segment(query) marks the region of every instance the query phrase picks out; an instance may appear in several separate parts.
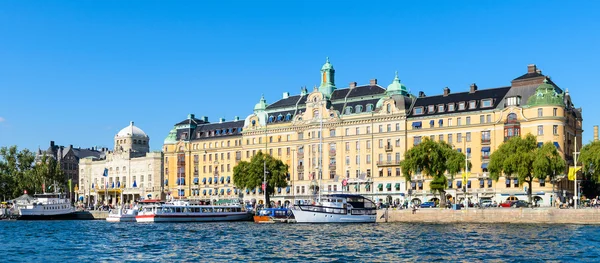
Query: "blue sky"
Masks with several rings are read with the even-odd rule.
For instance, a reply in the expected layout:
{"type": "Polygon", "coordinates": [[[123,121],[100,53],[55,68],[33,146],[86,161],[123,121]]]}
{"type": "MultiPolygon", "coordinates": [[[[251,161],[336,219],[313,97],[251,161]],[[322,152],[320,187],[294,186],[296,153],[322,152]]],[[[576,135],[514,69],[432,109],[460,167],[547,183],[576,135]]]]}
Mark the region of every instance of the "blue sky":
{"type": "Polygon", "coordinates": [[[214,121],[220,118],[247,117],[263,92],[269,104],[281,98],[283,92],[299,93],[301,86],[313,87],[319,83],[319,70],[328,55],[336,70],[336,85],[343,88],[353,81],[363,84],[376,77],[384,88],[392,81],[396,69],[402,81],[413,93],[423,90],[429,95],[440,94],[446,85],[454,92],[468,90],[470,83],[477,83],[481,89],[509,85],[511,80],[525,73],[527,64],[535,63],[561,87],[570,89],[575,105],[584,109],[584,141],[592,140],[592,126],[600,123],[595,104],[599,94],[596,82],[600,57],[600,1],[306,1],[0,1],[0,146],[17,145],[21,148],[47,148],[51,139],[62,145],[113,147],[113,136],[132,120],[151,137],[151,149],[158,149],[174,124],[192,113],[214,121]]]}

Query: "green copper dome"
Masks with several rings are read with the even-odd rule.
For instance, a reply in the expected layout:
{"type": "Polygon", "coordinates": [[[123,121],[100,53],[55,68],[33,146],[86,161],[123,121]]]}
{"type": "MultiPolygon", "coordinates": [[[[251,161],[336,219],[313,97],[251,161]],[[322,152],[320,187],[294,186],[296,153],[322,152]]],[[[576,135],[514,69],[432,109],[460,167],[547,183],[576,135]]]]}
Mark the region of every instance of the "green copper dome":
{"type": "Polygon", "coordinates": [[[169,133],[167,137],[165,138],[164,143],[165,144],[173,144],[177,143],[177,131],[174,127],[169,133]]]}
{"type": "Polygon", "coordinates": [[[254,109],[255,113],[257,111],[262,111],[266,110],[267,105],[268,106],[264,97],[264,93],[261,97],[260,102],[255,105],[254,109]]]}
{"type": "Polygon", "coordinates": [[[528,99],[528,105],[533,106],[556,105],[560,106],[564,106],[564,93],[560,94],[557,93],[554,85],[548,83],[548,79],[544,79],[543,83],[536,88],[536,92],[528,99]]]}
{"type": "Polygon", "coordinates": [[[333,69],[333,67],[331,63],[330,64],[329,59],[330,58],[326,57],[326,63],[323,65],[321,70],[329,70],[333,69]]]}
{"type": "Polygon", "coordinates": [[[405,95],[408,93],[407,90],[406,86],[402,85],[398,77],[398,73],[396,70],[395,74],[395,77],[391,84],[387,86],[386,93],[387,95],[391,95],[398,94],[405,95]]]}

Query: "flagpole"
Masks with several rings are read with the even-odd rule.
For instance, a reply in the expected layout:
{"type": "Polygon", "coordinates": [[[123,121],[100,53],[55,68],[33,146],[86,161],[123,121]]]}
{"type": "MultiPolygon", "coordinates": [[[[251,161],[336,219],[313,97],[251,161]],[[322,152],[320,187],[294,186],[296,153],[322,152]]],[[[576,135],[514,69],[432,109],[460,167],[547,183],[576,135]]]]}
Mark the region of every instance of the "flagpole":
{"type": "Polygon", "coordinates": [[[577,148],[577,138],[578,137],[574,136],[574,150],[575,148],[574,157],[574,201],[574,209],[577,209],[579,197],[578,191],[577,180],[577,153],[578,155],[577,148]]]}

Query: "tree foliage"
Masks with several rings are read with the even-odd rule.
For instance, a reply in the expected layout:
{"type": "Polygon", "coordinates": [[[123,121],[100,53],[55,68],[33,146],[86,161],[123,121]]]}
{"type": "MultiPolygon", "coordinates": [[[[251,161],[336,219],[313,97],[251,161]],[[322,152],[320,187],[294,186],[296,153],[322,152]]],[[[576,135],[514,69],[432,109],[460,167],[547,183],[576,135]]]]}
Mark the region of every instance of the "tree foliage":
{"type": "Polygon", "coordinates": [[[277,187],[288,187],[288,171],[289,167],[280,160],[259,151],[250,161],[241,161],[233,168],[233,177],[235,186],[240,189],[253,189],[257,187],[262,187],[262,183],[264,179],[264,172],[265,160],[266,162],[267,180],[266,197],[266,205],[270,205],[270,195],[274,194],[277,187]]]}
{"type": "Polygon", "coordinates": [[[581,149],[580,154],[578,160],[583,166],[582,170],[584,174],[588,175],[596,183],[600,182],[600,169],[595,169],[600,166],[600,141],[595,141],[586,145],[581,149]]]}
{"type": "Polygon", "coordinates": [[[528,185],[527,191],[529,202],[532,202],[532,185],[534,178],[540,179],[544,179],[548,177],[552,180],[557,174],[565,172],[566,164],[563,158],[562,159],[553,143],[547,142],[538,148],[537,144],[537,140],[535,136],[529,134],[524,138],[516,136],[501,144],[499,148],[491,154],[488,169],[491,178],[497,181],[503,175],[508,179],[517,179],[520,186],[526,182],[528,185]]]}
{"type": "Polygon", "coordinates": [[[0,198],[7,199],[12,199],[21,195],[25,190],[29,193],[38,193],[43,192],[42,185],[46,186],[46,190],[50,190],[51,185],[56,182],[58,190],[66,190],[66,178],[60,168],[60,164],[55,159],[45,156],[42,157],[39,163],[34,163],[35,159],[35,155],[27,149],[20,150],[15,146],[9,147],[0,147],[0,198]]]}
{"type": "MultiPolygon", "coordinates": [[[[433,179],[430,185],[431,191],[444,194],[447,187],[447,179],[445,174],[449,174],[453,178],[459,172],[464,169],[465,160],[466,156],[452,148],[452,146],[445,142],[438,142],[425,138],[420,144],[412,148],[405,153],[405,158],[401,163],[402,173],[406,180],[410,181],[414,172],[419,171],[433,179]]],[[[442,204],[445,203],[445,198],[441,198],[442,204]]]]}

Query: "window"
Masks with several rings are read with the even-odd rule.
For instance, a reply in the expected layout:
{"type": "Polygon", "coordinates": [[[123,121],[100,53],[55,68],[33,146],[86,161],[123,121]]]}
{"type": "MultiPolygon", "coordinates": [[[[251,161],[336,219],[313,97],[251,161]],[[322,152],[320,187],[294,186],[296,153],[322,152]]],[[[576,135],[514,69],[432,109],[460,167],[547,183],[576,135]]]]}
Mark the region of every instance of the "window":
{"type": "Polygon", "coordinates": [[[543,135],[543,125],[538,125],[537,130],[537,135],[543,135]]]}
{"type": "Polygon", "coordinates": [[[396,169],[396,176],[401,176],[401,172],[400,168],[396,168],[395,171],[396,169]]]}
{"type": "Polygon", "coordinates": [[[386,107],[386,111],[387,113],[391,113],[391,104],[387,104],[386,107]]]}
{"type": "Polygon", "coordinates": [[[543,110],[544,109],[540,108],[538,110],[538,117],[543,117],[543,110]]]}
{"type": "Polygon", "coordinates": [[[358,126],[355,130],[355,134],[358,135],[360,134],[360,129],[358,126]]]}
{"type": "Polygon", "coordinates": [[[345,136],[348,136],[349,134],[349,128],[346,128],[345,131],[345,136]]]}
{"type": "Polygon", "coordinates": [[[471,118],[470,117],[466,117],[466,125],[470,125],[471,123],[471,118]]]}
{"type": "Polygon", "coordinates": [[[439,135],[439,140],[440,142],[444,140],[444,135],[442,134],[439,135]]]}
{"type": "Polygon", "coordinates": [[[471,132],[467,132],[466,135],[466,139],[465,137],[466,142],[470,142],[471,140],[471,132]]]}
{"type": "Polygon", "coordinates": [[[383,125],[379,125],[378,128],[379,126],[379,132],[382,133],[383,131],[383,125]]]}
{"type": "Polygon", "coordinates": [[[356,150],[360,150],[360,141],[357,141],[356,144],[356,150]]]}
{"type": "Polygon", "coordinates": [[[352,107],[348,106],[347,106],[345,110],[345,114],[351,114],[352,112],[352,107]]]}
{"type": "Polygon", "coordinates": [[[480,123],[485,123],[485,116],[484,115],[480,115],[480,123]]]}
{"type": "Polygon", "coordinates": [[[387,124],[387,132],[391,132],[392,131],[392,127],[391,124],[387,124]]]}
{"type": "Polygon", "coordinates": [[[395,156],[395,160],[396,162],[400,162],[400,153],[396,153],[395,156]]]}
{"type": "Polygon", "coordinates": [[[452,126],[452,118],[449,118],[448,121],[448,126],[452,126]]]}
{"type": "Polygon", "coordinates": [[[458,106],[458,110],[465,110],[465,102],[460,102],[458,106]]]}
{"type": "Polygon", "coordinates": [[[414,114],[416,115],[420,115],[423,114],[423,107],[416,107],[414,110],[414,114]]]}
{"type": "Polygon", "coordinates": [[[400,131],[400,123],[396,123],[396,131],[400,131]]]}
{"type": "Polygon", "coordinates": [[[362,112],[363,107],[361,106],[363,105],[357,105],[355,108],[355,112],[358,113],[362,112]]]}
{"type": "Polygon", "coordinates": [[[346,156],[345,161],[346,165],[350,165],[350,157],[348,156],[346,156]]]}
{"type": "Polygon", "coordinates": [[[541,187],[545,187],[545,179],[539,179],[539,186],[541,187]]]}
{"type": "Polygon", "coordinates": [[[490,131],[482,131],[481,134],[481,138],[482,142],[490,142],[490,131]]]}
{"type": "Polygon", "coordinates": [[[492,100],[490,99],[485,99],[481,101],[481,107],[484,108],[492,107],[492,100]]]}
{"type": "Polygon", "coordinates": [[[453,143],[453,135],[452,134],[448,134],[448,143],[451,144],[453,143]]]}
{"type": "Polygon", "coordinates": [[[390,177],[392,176],[392,168],[387,168],[387,176],[390,177]]]}
{"type": "Polygon", "coordinates": [[[463,125],[462,124],[462,120],[459,116],[457,119],[457,126],[463,125]]]}
{"type": "Polygon", "coordinates": [[[420,144],[421,142],[421,137],[419,136],[415,136],[414,139],[414,143],[413,143],[415,146],[420,144]]]}
{"type": "Polygon", "coordinates": [[[428,108],[428,113],[435,113],[435,106],[433,105],[429,105],[428,108]]]}
{"type": "Polygon", "coordinates": [[[489,115],[486,115],[486,119],[487,123],[491,123],[491,114],[487,114],[489,115]]]}
{"type": "Polygon", "coordinates": [[[455,109],[455,104],[453,103],[449,103],[448,106],[448,111],[454,111],[455,109]]]}
{"type": "Polygon", "coordinates": [[[379,142],[379,148],[383,148],[383,139],[380,139],[379,142]]]}
{"type": "Polygon", "coordinates": [[[469,109],[475,109],[476,107],[476,101],[470,101],[469,104],[469,109]]]}
{"type": "Polygon", "coordinates": [[[367,177],[371,177],[371,169],[367,169],[366,171],[367,173],[367,177]]]}
{"type": "Polygon", "coordinates": [[[433,141],[434,141],[435,137],[434,139],[434,135],[430,135],[430,140],[433,141]]]}
{"type": "Polygon", "coordinates": [[[440,119],[438,122],[439,127],[443,127],[443,119],[440,119]]]}
{"type": "Polygon", "coordinates": [[[350,150],[350,144],[351,143],[347,142],[345,144],[345,150],[348,151],[350,150]]]}
{"type": "Polygon", "coordinates": [[[558,125],[553,125],[553,135],[558,135],[558,125]]]}
{"type": "Polygon", "coordinates": [[[356,155],[356,161],[355,159],[356,163],[356,164],[360,164],[360,155],[356,155]]]}
{"type": "Polygon", "coordinates": [[[367,112],[371,112],[373,109],[373,104],[367,104],[366,111],[367,112]]]}
{"type": "Polygon", "coordinates": [[[371,164],[371,156],[372,155],[368,154],[366,156],[366,162],[367,164],[371,164]]]}
{"type": "Polygon", "coordinates": [[[520,105],[521,97],[517,96],[513,97],[510,97],[506,99],[506,102],[507,106],[518,106],[520,105]]]}
{"type": "Polygon", "coordinates": [[[457,142],[460,143],[462,142],[462,135],[463,134],[459,133],[457,135],[457,142]]]}
{"type": "Polygon", "coordinates": [[[557,108],[553,108],[553,116],[557,116],[557,108]]]}
{"type": "Polygon", "coordinates": [[[366,142],[366,149],[371,149],[371,142],[372,141],[368,140],[366,142]]]}
{"type": "Polygon", "coordinates": [[[443,111],[444,113],[444,105],[442,104],[443,105],[438,105],[438,112],[442,113],[443,111]]]}
{"type": "Polygon", "coordinates": [[[298,132],[298,140],[302,140],[303,138],[303,132],[298,132]]]}
{"type": "Polygon", "coordinates": [[[396,139],[395,141],[395,145],[396,147],[400,147],[400,139],[396,139]]]}

